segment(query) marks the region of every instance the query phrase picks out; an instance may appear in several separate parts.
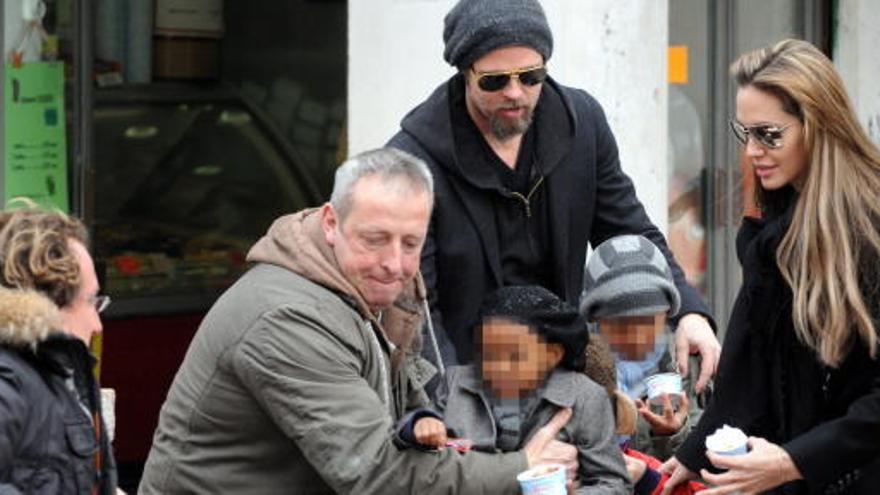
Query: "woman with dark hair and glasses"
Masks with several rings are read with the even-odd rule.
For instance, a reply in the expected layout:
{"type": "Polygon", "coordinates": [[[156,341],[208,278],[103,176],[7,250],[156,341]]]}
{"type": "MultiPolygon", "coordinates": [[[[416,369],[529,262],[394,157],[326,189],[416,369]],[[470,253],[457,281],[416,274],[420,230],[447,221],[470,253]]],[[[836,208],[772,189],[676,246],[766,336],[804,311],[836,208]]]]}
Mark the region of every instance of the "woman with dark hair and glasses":
{"type": "Polygon", "coordinates": [[[0,493],[51,493],[105,495],[117,492],[115,464],[102,417],[99,387],[93,373],[95,361],[88,348],[92,335],[103,330],[99,315],[109,304],[109,296],[98,295],[99,287],[92,259],[87,250],[87,233],[82,221],[59,212],[43,210],[30,205],[25,208],[0,212],[0,493]]]}
{"type": "Polygon", "coordinates": [[[761,218],[745,218],[736,241],[744,279],[732,314],[722,352],[713,400],[685,443],[665,466],[675,482],[699,474],[715,488],[704,492],[711,495],[764,492],[792,494],[825,493],[869,494],[880,486],[880,361],[878,357],[878,329],[880,310],[880,153],[858,121],[842,82],[829,59],[808,42],[789,40],[741,56],[731,67],[737,85],[736,116],[730,125],[753,167],[761,218]],[[724,424],[739,427],[750,436],[747,455],[723,456],[706,451],[705,438],[724,424]]]}

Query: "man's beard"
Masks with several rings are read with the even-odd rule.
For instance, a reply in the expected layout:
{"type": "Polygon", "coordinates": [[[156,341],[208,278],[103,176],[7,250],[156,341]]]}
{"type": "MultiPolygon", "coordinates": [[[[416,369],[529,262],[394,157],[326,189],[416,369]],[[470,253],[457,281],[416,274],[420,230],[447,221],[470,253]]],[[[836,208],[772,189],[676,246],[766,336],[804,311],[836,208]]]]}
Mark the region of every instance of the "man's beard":
{"type": "Polygon", "coordinates": [[[523,108],[524,112],[523,116],[512,120],[504,119],[493,112],[489,117],[489,121],[492,132],[500,141],[504,141],[518,135],[522,135],[528,130],[533,118],[533,109],[525,105],[514,104],[500,108],[499,110],[509,108],[523,108]]]}

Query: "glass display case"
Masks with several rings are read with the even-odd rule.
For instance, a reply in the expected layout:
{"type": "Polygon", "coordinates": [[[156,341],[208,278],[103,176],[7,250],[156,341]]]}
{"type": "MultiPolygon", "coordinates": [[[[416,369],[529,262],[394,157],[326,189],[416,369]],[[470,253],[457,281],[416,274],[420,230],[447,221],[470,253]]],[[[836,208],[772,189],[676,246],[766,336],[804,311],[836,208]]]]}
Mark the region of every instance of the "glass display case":
{"type": "Polygon", "coordinates": [[[149,85],[97,90],[93,115],[95,143],[94,152],[95,183],[94,238],[95,256],[105,262],[105,291],[113,295],[117,314],[136,307],[142,313],[149,298],[148,306],[157,312],[186,309],[203,309],[246,269],[246,251],[267,229],[275,217],[320,203],[321,198],[310,176],[288,143],[277,136],[262,112],[232,88],[170,84],[149,85]]]}

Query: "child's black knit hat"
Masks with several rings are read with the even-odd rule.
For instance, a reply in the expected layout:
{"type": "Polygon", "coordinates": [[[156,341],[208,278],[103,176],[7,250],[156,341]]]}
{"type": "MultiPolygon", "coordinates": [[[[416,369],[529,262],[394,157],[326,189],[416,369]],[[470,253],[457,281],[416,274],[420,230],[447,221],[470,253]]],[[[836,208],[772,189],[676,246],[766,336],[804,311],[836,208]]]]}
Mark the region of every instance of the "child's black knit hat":
{"type": "Polygon", "coordinates": [[[583,371],[585,363],[585,349],[589,341],[589,333],[586,322],[576,309],[545,288],[538,286],[509,286],[498,289],[485,299],[481,313],[483,319],[491,317],[504,317],[531,326],[547,343],[556,343],[562,345],[565,351],[560,366],[577,371],[583,371]]]}

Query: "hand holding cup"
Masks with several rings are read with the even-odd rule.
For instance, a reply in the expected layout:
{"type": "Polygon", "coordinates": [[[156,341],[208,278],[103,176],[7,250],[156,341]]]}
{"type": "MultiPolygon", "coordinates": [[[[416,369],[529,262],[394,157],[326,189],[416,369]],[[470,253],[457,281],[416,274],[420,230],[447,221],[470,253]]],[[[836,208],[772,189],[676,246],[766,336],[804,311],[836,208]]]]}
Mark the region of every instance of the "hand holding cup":
{"type": "Polygon", "coordinates": [[[565,495],[567,491],[566,468],[560,464],[542,464],[529,469],[516,476],[519,483],[523,495],[565,495]]]}
{"type": "MultiPolygon", "coordinates": [[[[707,495],[724,495],[738,492],[747,493],[758,493],[766,491],[790,481],[803,478],[790,455],[780,446],[757,437],[748,437],[747,442],[747,453],[734,455],[719,453],[709,450],[706,455],[712,464],[727,471],[715,475],[705,470],[700,471],[703,479],[714,487],[699,493],[707,495]]],[[[731,451],[742,450],[731,447],[731,451]]]]}
{"type": "Polygon", "coordinates": [[[641,400],[636,400],[636,406],[639,413],[651,426],[652,433],[659,435],[672,435],[678,432],[686,424],[688,413],[689,401],[685,393],[673,394],[664,393],[659,395],[662,406],[662,412],[658,414],[652,411],[650,406],[645,402],[641,400]],[[677,410],[673,405],[674,400],[678,402],[677,410]]]}
{"type": "Polygon", "coordinates": [[[542,464],[561,464],[565,466],[568,480],[575,479],[577,472],[578,464],[577,460],[578,452],[577,448],[573,445],[556,440],[556,436],[572,417],[572,408],[563,408],[556,412],[549,422],[539,429],[525,445],[523,449],[530,468],[542,464]]]}

